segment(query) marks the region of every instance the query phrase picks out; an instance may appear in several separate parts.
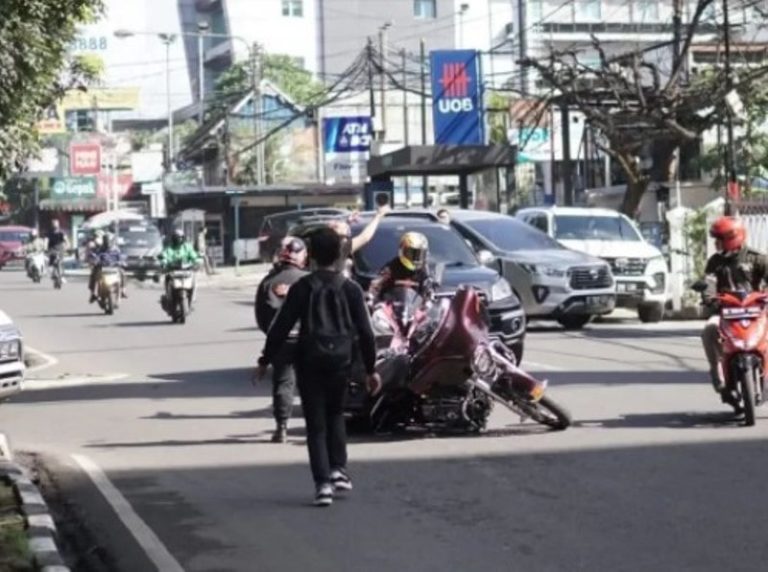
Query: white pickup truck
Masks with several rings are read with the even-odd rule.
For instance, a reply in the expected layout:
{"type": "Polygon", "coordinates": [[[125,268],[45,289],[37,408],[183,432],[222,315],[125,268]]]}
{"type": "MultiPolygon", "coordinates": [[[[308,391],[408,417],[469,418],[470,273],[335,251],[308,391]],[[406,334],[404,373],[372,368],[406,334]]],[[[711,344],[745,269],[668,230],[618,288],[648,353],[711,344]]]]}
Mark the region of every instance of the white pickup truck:
{"type": "Polygon", "coordinates": [[[0,402],[23,389],[23,383],[25,371],[23,342],[21,333],[7,314],[0,310],[0,402]]]}
{"type": "Polygon", "coordinates": [[[610,264],[616,285],[617,307],[636,309],[641,322],[657,322],[663,319],[666,307],[671,300],[669,272],[666,261],[659,249],[647,242],[632,221],[624,215],[613,210],[594,208],[560,207],[534,207],[520,210],[515,216],[550,235],[567,248],[583,252],[602,259],[610,264]]]}

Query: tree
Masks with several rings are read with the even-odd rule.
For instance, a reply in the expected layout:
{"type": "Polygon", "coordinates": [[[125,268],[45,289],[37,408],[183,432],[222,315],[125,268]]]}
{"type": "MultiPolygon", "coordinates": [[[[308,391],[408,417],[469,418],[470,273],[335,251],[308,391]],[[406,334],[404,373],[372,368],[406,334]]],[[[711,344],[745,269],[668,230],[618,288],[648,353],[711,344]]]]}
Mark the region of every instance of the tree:
{"type": "MultiPolygon", "coordinates": [[[[599,134],[595,144],[619,163],[626,176],[628,183],[621,210],[628,215],[634,215],[651,180],[670,181],[673,177],[674,160],[679,146],[698,141],[703,132],[724,121],[726,88],[723,70],[686,78],[685,71],[694,37],[702,32],[703,18],[714,5],[715,0],[697,0],[689,24],[683,26],[679,17],[673,38],[658,45],[613,56],[609,56],[601,41],[593,35],[591,45],[598,57],[597,63],[585,62],[577,49],[553,51],[543,60],[527,58],[521,64],[536,71],[552,91],[541,99],[548,105],[564,105],[582,112],[587,121],[599,134]],[[653,156],[653,166],[650,170],[642,169],[641,154],[653,156]]],[[[748,85],[766,74],[766,69],[750,69],[738,78],[741,85],[748,85]]],[[[678,16],[682,14],[682,0],[674,0],[678,16]]]]}
{"type": "Polygon", "coordinates": [[[0,181],[8,178],[11,173],[22,168],[38,148],[39,138],[35,126],[43,110],[47,109],[68,89],[75,87],[84,88],[93,77],[95,70],[92,62],[82,58],[73,58],[68,55],[68,47],[75,36],[78,26],[94,20],[103,9],[102,0],[3,0],[0,9],[0,98],[0,181]]]}
{"type": "MultiPolygon", "coordinates": [[[[238,184],[252,183],[256,178],[257,160],[255,149],[248,149],[254,140],[253,118],[247,114],[230,114],[231,106],[251,91],[252,87],[250,62],[241,62],[233,65],[223,73],[216,82],[214,99],[208,107],[212,115],[226,114],[227,126],[221,137],[220,148],[224,149],[225,160],[230,182],[238,184]]],[[[263,77],[273,83],[296,103],[300,105],[309,104],[323,92],[322,86],[312,78],[311,73],[297,66],[290,56],[266,54],[263,59],[263,77]]],[[[286,172],[285,162],[279,160],[277,151],[280,146],[279,140],[274,136],[267,140],[265,149],[266,171],[270,181],[274,182],[276,176],[286,172]]]]}

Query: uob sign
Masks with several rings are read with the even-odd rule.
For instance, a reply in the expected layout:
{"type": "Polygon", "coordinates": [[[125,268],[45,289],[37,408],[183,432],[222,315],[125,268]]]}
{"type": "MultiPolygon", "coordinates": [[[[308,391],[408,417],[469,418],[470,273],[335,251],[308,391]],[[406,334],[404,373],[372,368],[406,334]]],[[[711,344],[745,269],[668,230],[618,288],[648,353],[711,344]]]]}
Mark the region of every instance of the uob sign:
{"type": "Polygon", "coordinates": [[[482,89],[479,74],[478,52],[469,50],[455,50],[451,51],[434,51],[430,53],[432,79],[434,134],[436,144],[476,145],[484,143],[482,113],[481,109],[482,89]]]}

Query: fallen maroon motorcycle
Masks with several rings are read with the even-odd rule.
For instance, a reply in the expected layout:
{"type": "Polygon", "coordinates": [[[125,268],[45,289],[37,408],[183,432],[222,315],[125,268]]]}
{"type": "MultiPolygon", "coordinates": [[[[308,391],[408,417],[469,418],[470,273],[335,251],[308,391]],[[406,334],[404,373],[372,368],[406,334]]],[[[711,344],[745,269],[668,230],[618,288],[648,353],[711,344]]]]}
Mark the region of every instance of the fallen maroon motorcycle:
{"type": "Polygon", "coordinates": [[[484,311],[484,303],[477,291],[469,287],[460,287],[450,299],[440,299],[417,310],[407,308],[408,304],[422,304],[421,298],[400,293],[391,307],[374,315],[374,328],[379,332],[387,327],[388,319],[393,333],[392,343],[378,353],[377,368],[385,383],[380,395],[370,398],[360,383],[352,383],[347,411],[348,416],[366,423],[378,433],[413,427],[467,431],[483,431],[495,403],[501,404],[521,416],[521,420],[530,419],[557,430],[566,429],[571,423],[570,414],[546,394],[547,382],[538,380],[518,367],[514,354],[502,343],[490,338],[484,311]],[[401,322],[403,314],[411,319],[406,325],[401,322]],[[406,331],[408,340],[402,342],[406,331]]]}

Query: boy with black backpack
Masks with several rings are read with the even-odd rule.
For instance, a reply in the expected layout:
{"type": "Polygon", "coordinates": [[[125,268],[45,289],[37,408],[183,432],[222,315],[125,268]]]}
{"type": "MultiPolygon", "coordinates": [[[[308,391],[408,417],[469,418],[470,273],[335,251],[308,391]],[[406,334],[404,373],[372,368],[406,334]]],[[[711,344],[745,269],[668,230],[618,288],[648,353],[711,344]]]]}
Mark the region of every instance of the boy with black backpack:
{"type": "Polygon", "coordinates": [[[306,423],[307,441],[312,472],[316,487],[315,505],[324,507],[332,504],[334,492],[352,490],[352,484],[346,471],[347,457],[345,424],[343,414],[344,403],[355,352],[359,350],[365,366],[369,391],[375,394],[381,387],[381,380],[375,372],[375,341],[362,289],[336,270],[336,263],[341,253],[341,239],[333,229],[323,227],[310,237],[310,256],[318,269],[294,284],[270,328],[262,355],[258,362],[256,378],[260,379],[277,356],[295,324],[300,323],[297,353],[295,364],[298,386],[306,423]]]}

